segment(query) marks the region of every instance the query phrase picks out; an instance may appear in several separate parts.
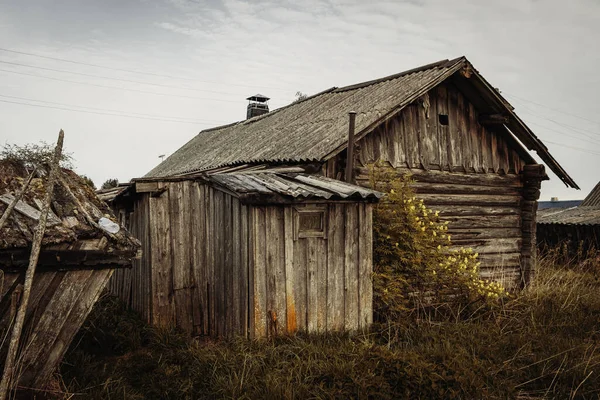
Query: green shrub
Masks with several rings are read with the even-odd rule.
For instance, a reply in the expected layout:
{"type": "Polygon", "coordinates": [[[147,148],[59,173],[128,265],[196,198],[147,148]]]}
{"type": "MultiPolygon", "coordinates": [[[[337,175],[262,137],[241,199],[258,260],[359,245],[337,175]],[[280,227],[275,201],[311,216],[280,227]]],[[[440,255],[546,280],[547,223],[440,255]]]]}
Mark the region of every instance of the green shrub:
{"type": "Polygon", "coordinates": [[[451,240],[446,223],[440,222],[438,211],[432,211],[424,205],[422,200],[418,200],[410,186],[411,182],[410,177],[402,177],[376,166],[372,168],[371,186],[388,194],[385,199],[374,207],[373,225],[374,239],[374,307],[378,321],[398,321],[406,319],[407,312],[426,309],[429,315],[448,313],[455,316],[459,310],[465,311],[466,306],[471,309],[495,303],[498,299],[507,295],[505,289],[498,283],[481,279],[479,273],[478,254],[469,249],[454,250],[450,248],[451,240]]]}

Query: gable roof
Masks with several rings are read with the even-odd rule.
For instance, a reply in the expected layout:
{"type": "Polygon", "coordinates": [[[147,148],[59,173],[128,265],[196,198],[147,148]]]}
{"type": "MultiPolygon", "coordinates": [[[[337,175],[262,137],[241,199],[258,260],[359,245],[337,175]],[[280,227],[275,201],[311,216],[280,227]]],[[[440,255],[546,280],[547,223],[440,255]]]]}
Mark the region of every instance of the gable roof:
{"type": "Polygon", "coordinates": [[[445,60],[375,80],[340,88],[334,87],[303,100],[254,118],[203,131],[148,173],[145,177],[164,177],[188,174],[229,165],[266,162],[275,163],[291,163],[325,161],[345,149],[347,143],[348,111],[356,111],[356,138],[360,139],[384,121],[394,116],[405,107],[436,86],[463,69],[467,69],[467,78],[456,78],[460,89],[465,89],[467,97],[476,97],[491,112],[502,113],[510,117],[506,127],[530,150],[534,150],[567,186],[578,188],[576,184],[549,153],[547,148],[514,113],[513,109],[503,97],[476,72],[464,56],[453,60],[445,60]]]}
{"type": "Polygon", "coordinates": [[[600,207],[600,182],[599,182],[582,202],[581,206],[591,206],[600,207]]]}

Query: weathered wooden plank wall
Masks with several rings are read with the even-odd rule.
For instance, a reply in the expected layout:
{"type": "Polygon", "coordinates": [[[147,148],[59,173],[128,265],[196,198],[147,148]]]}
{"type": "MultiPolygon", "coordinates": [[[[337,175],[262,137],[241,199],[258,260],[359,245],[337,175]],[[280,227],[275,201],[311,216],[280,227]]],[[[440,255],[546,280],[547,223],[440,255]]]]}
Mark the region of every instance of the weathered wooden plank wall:
{"type": "Polygon", "coordinates": [[[230,195],[192,181],[166,183],[166,191],[155,195],[147,193],[140,194],[129,220],[129,229],[142,241],[143,255],[131,271],[118,271],[111,281],[110,287],[112,292],[126,301],[130,307],[145,316],[148,321],[158,326],[177,325],[190,334],[221,336],[236,334],[246,335],[248,320],[248,209],[230,195]]]}
{"type": "MultiPolygon", "coordinates": [[[[146,321],[150,322],[151,318],[151,301],[150,260],[148,256],[133,260],[132,268],[128,268],[116,269],[108,285],[109,292],[121,298],[129,307],[139,313],[146,321]]],[[[119,210],[120,219],[120,223],[127,227],[133,236],[139,239],[142,245],[142,254],[147,255],[151,254],[150,239],[149,212],[150,196],[144,195],[135,203],[134,210],[126,218],[124,210],[119,210]]]]}
{"type": "Polygon", "coordinates": [[[129,219],[132,233],[140,232],[144,252],[135,272],[119,271],[111,281],[111,289],[134,309],[143,313],[152,324],[160,326],[177,325],[188,333],[219,337],[237,335],[260,337],[299,330],[310,331],[358,330],[372,322],[372,248],[371,237],[372,205],[363,203],[320,204],[326,223],[325,237],[298,237],[295,216],[297,210],[315,205],[246,206],[230,194],[194,181],[165,182],[166,191],[153,195],[142,193],[129,219]]]}
{"type": "MultiPolygon", "coordinates": [[[[358,141],[357,162],[358,167],[357,183],[364,186],[372,186],[366,166],[378,161],[383,162],[384,167],[401,175],[412,174],[416,182],[414,186],[417,195],[430,207],[439,211],[443,219],[449,221],[450,234],[456,247],[471,247],[480,254],[483,276],[499,280],[512,287],[520,284],[521,276],[523,180],[519,174],[527,163],[511,145],[504,131],[489,129],[479,123],[476,109],[454,86],[448,84],[436,87],[420,100],[409,106],[396,117],[381,125],[373,132],[358,141]],[[439,114],[448,115],[447,125],[441,123],[439,114]]],[[[324,170],[328,177],[336,177],[340,172],[344,154],[328,161],[324,170]]]]}
{"type": "Polygon", "coordinates": [[[406,107],[399,116],[391,119],[377,128],[358,142],[357,153],[359,164],[366,165],[379,160],[387,161],[395,168],[403,168],[473,173],[519,174],[525,163],[515,149],[511,148],[504,131],[491,129],[479,123],[476,109],[457,89],[450,85],[440,85],[427,94],[424,101],[418,101],[406,107]],[[448,115],[448,125],[440,124],[439,114],[448,115]]]}
{"type": "MultiPolygon", "coordinates": [[[[107,283],[113,271],[111,268],[88,270],[62,271],[48,271],[38,272],[34,278],[30,299],[25,319],[23,345],[18,356],[19,370],[19,386],[23,388],[45,388],[71,342],[107,283]]],[[[0,307],[1,314],[0,325],[0,335],[4,336],[14,317],[12,311],[14,300],[24,279],[24,274],[6,273],[3,287],[1,288],[0,307]]],[[[7,350],[3,348],[2,353],[7,350]]]]}
{"type": "Polygon", "coordinates": [[[251,225],[253,229],[253,245],[250,253],[254,303],[252,309],[250,331],[253,337],[268,336],[275,333],[302,331],[317,332],[349,330],[354,331],[365,328],[372,322],[372,240],[371,235],[372,205],[365,203],[336,203],[324,205],[325,237],[296,237],[293,214],[298,209],[314,207],[310,204],[282,207],[255,207],[251,209],[251,225]]]}

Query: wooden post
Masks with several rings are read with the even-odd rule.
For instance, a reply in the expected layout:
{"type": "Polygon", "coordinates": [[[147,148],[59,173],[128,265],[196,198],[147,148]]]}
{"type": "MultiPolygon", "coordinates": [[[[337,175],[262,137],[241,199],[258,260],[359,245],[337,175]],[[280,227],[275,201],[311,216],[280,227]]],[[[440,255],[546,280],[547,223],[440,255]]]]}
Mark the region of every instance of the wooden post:
{"type": "Polygon", "coordinates": [[[4,368],[2,379],[0,383],[0,400],[6,400],[10,390],[14,382],[12,382],[15,371],[15,361],[25,317],[34,276],[41,248],[42,241],[45,231],[56,179],[59,172],[59,167],[63,147],[64,133],[61,129],[58,139],[46,187],[46,193],[39,222],[33,237],[32,246],[29,263],[26,273],[22,298],[17,314],[12,333],[4,368]]]}
{"type": "Polygon", "coordinates": [[[346,162],[345,181],[349,183],[354,183],[354,142],[355,126],[355,122],[356,112],[352,111],[349,114],[349,128],[348,141],[346,162]]]}
{"type": "Polygon", "coordinates": [[[20,191],[15,195],[14,199],[4,212],[0,219],[0,229],[2,228],[13,210],[24,194],[29,186],[36,172],[35,168],[29,176],[27,180],[23,185],[20,191]]]}
{"type": "Polygon", "coordinates": [[[522,231],[521,280],[521,286],[524,287],[531,282],[535,272],[535,266],[537,253],[536,234],[536,224],[537,202],[540,195],[541,181],[548,179],[543,165],[535,164],[533,165],[524,165],[523,176],[524,185],[523,192],[523,201],[521,207],[522,217],[522,231]]]}

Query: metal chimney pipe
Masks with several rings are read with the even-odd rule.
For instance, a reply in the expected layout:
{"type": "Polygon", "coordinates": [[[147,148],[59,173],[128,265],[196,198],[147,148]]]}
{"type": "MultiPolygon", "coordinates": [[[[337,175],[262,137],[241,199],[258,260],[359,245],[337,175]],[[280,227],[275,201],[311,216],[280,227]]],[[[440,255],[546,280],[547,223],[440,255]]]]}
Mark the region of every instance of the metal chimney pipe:
{"type": "Polygon", "coordinates": [[[348,137],[347,154],[345,176],[345,181],[348,183],[354,183],[354,143],[355,125],[356,111],[349,111],[349,130],[348,137]]]}

